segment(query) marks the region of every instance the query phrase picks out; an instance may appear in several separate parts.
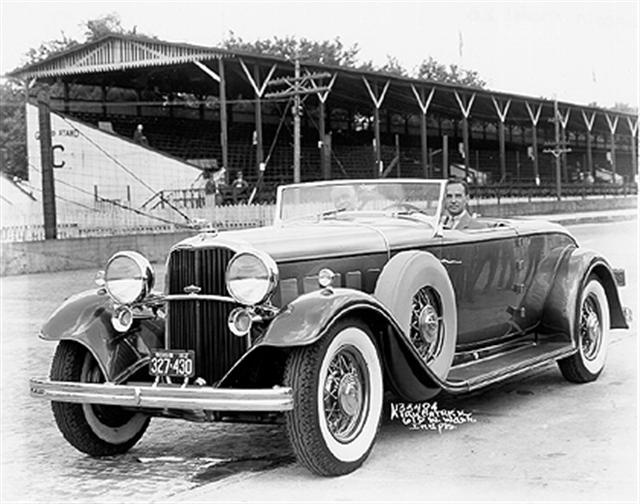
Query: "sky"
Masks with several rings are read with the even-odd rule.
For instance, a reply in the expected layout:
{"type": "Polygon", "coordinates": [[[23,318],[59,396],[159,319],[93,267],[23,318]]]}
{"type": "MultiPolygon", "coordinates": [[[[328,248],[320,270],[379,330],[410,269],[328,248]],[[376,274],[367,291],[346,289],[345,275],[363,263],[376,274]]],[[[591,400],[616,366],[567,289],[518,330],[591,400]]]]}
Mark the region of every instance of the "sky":
{"type": "Polygon", "coordinates": [[[425,1],[320,1],[189,2],[137,1],[22,1],[0,0],[1,76],[24,63],[24,53],[44,41],[60,38],[61,32],[80,41],[83,37],[82,22],[105,14],[118,13],[125,28],[137,27],[138,32],[157,36],[163,40],[215,46],[231,31],[246,40],[291,35],[315,40],[340,39],[346,46],[359,45],[359,60],[384,64],[388,55],[396,57],[410,72],[430,56],[443,63],[453,63],[479,72],[489,89],[584,104],[595,102],[601,106],[612,106],[616,101],[638,106],[639,70],[639,0],[590,2],[569,1],[487,2],[483,1],[447,2],[425,1]]]}

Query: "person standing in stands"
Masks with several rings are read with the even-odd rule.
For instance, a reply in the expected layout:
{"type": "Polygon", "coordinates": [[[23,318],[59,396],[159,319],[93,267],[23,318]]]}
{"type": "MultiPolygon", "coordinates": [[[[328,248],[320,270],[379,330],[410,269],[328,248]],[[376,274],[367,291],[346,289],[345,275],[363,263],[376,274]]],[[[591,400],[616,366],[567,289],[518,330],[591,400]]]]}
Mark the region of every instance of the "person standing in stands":
{"type": "Polygon", "coordinates": [[[234,203],[241,201],[246,200],[248,187],[248,183],[244,180],[242,171],[238,171],[236,179],[232,183],[232,195],[234,203]]]}
{"type": "Polygon", "coordinates": [[[135,131],[134,130],[133,140],[135,143],[148,147],[149,143],[147,138],[144,134],[143,131],[143,126],[142,124],[138,124],[135,131]]]}

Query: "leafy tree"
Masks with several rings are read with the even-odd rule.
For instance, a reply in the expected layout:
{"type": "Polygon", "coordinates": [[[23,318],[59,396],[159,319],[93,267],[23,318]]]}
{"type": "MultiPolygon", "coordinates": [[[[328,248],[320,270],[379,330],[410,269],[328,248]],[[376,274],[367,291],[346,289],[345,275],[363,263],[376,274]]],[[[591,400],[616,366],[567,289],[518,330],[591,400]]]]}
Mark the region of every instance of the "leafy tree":
{"type": "MultiPolygon", "coordinates": [[[[16,175],[26,179],[28,173],[26,149],[26,131],[24,87],[12,81],[5,81],[0,84],[0,151],[2,163],[0,170],[11,175],[16,175]]],[[[33,64],[72,48],[82,43],[96,40],[106,35],[115,33],[129,35],[137,34],[136,26],[129,30],[122,26],[120,18],[116,13],[110,13],[95,19],[83,22],[85,40],[80,42],[68,36],[62,31],[59,39],[42,42],[37,48],[30,49],[25,55],[26,64],[33,64]]],[[[78,90],[79,97],[87,99],[97,90],[89,88],[78,90]]],[[[62,94],[62,88],[60,84],[54,83],[50,89],[51,96],[56,96],[62,94]]]]}
{"type": "Polygon", "coordinates": [[[478,72],[461,68],[458,65],[452,64],[447,65],[440,63],[431,56],[429,59],[422,62],[418,68],[416,74],[417,78],[430,80],[447,83],[458,84],[482,89],[486,87],[486,82],[480,78],[478,72]]]}
{"type": "Polygon", "coordinates": [[[32,64],[38,62],[79,45],[82,43],[91,42],[110,34],[139,35],[136,25],[130,29],[123,27],[119,15],[115,13],[109,13],[95,19],[91,19],[83,22],[79,25],[84,29],[84,41],[80,42],[68,36],[63,32],[60,33],[62,38],[43,42],[36,48],[30,49],[26,54],[26,64],[32,64]]]}
{"type": "Polygon", "coordinates": [[[10,175],[26,179],[28,171],[26,163],[27,159],[26,148],[26,127],[24,103],[24,88],[11,81],[0,82],[0,150],[2,163],[1,170],[10,175]]]}
{"type": "Polygon", "coordinates": [[[222,42],[222,48],[258,54],[268,54],[293,60],[297,53],[301,61],[350,67],[356,67],[356,57],[360,49],[357,44],[346,48],[338,36],[332,40],[327,40],[319,42],[310,40],[304,37],[299,39],[294,36],[279,37],[275,36],[269,39],[259,39],[253,42],[246,41],[241,37],[237,36],[231,30],[222,42]]]}
{"type": "Polygon", "coordinates": [[[629,104],[621,102],[617,102],[609,109],[619,112],[638,115],[638,110],[637,106],[633,106],[629,104]]]}
{"type": "Polygon", "coordinates": [[[382,72],[393,75],[403,77],[409,76],[408,72],[401,64],[397,58],[389,55],[386,56],[387,60],[385,64],[381,66],[375,66],[372,61],[368,61],[360,65],[357,69],[364,71],[373,71],[382,72]]]}

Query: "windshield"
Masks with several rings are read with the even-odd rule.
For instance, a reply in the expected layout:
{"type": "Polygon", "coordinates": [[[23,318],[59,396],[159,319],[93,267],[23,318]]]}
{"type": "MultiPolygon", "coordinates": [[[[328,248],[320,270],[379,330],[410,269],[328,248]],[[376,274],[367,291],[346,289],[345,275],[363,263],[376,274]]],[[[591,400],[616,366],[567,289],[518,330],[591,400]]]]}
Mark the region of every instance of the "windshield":
{"type": "Polygon", "coordinates": [[[277,210],[277,220],[282,223],[300,220],[317,220],[327,218],[354,219],[361,217],[380,215],[395,216],[417,216],[436,222],[440,215],[445,181],[440,180],[407,179],[403,180],[354,180],[323,182],[281,186],[278,191],[277,210]]]}

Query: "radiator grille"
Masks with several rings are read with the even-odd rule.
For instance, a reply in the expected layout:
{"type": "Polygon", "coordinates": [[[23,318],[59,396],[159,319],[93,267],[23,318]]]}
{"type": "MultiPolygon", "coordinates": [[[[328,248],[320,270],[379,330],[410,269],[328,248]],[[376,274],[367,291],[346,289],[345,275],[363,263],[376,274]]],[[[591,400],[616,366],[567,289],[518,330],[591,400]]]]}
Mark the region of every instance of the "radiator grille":
{"type": "MultiPolygon", "coordinates": [[[[216,382],[226,373],[246,350],[246,340],[232,335],[227,326],[228,315],[235,306],[232,302],[190,301],[169,301],[167,323],[169,348],[194,350],[196,354],[196,376],[204,378],[209,385],[216,382]]],[[[167,284],[169,294],[184,294],[184,288],[190,285],[200,286],[202,294],[228,295],[225,284],[225,272],[228,263],[235,253],[227,248],[211,248],[209,249],[177,249],[172,252],[169,260],[167,284]]]]}

